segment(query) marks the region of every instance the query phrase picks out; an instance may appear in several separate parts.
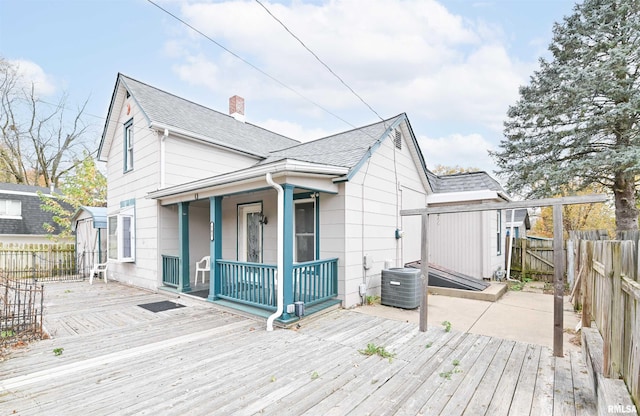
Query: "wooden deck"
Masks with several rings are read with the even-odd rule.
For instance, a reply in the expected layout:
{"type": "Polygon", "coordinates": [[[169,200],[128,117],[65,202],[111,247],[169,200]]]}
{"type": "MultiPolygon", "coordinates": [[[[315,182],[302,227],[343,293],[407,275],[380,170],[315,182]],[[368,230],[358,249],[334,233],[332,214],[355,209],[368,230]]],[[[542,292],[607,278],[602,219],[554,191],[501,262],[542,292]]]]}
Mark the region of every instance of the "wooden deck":
{"type": "Polygon", "coordinates": [[[46,324],[53,337],[17,351],[0,365],[0,414],[37,415],[228,415],[348,415],[439,415],[594,415],[596,408],[585,365],[579,353],[571,353],[563,358],[553,358],[550,348],[453,331],[447,332],[439,325],[422,334],[415,325],[340,309],[302,322],[300,328],[264,331],[265,323],[226,312],[209,303],[185,297],[171,298],[188,307],[153,313],[136,305],[170,299],[168,295],[151,293],[111,282],[107,286],[101,280],[90,287],[87,282],[45,284],[46,324]],[[371,342],[396,355],[392,360],[360,354],[371,342]],[[64,348],[61,356],[54,355],[55,348],[64,348]]]}

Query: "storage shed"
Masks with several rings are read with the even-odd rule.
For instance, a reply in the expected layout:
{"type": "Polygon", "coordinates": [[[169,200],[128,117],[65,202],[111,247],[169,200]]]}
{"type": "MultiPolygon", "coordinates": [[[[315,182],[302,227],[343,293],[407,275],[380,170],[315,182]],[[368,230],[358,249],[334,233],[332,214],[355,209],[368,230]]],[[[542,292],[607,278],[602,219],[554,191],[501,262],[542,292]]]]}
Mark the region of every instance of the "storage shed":
{"type": "Polygon", "coordinates": [[[82,206],[76,212],[71,220],[72,229],[75,233],[76,237],[76,250],[78,257],[78,266],[80,272],[87,275],[93,264],[105,262],[107,257],[107,212],[106,207],[90,207],[82,206]]]}

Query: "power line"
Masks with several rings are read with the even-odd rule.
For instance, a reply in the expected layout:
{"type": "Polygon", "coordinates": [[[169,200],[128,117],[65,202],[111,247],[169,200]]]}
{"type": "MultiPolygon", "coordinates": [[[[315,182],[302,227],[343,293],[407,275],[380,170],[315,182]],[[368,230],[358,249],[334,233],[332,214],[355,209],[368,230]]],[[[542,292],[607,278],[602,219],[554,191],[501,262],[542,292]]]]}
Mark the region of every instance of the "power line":
{"type": "Polygon", "coordinates": [[[321,64],[336,78],[354,95],[378,117],[382,122],[384,119],[351,87],[338,75],[315,53],[297,36],[279,19],[259,0],[254,0],[275,20],[295,39],[321,64]]]}
{"type": "Polygon", "coordinates": [[[354,128],[358,128],[347,121],[304,95],[253,64],[232,51],[190,24],[164,8],[159,5],[152,0],[146,0],[150,3],[179,22],[188,27],[205,38],[236,58],[262,74],[278,84],[294,93],[308,102],[316,106],[337,119],[354,128]]]}

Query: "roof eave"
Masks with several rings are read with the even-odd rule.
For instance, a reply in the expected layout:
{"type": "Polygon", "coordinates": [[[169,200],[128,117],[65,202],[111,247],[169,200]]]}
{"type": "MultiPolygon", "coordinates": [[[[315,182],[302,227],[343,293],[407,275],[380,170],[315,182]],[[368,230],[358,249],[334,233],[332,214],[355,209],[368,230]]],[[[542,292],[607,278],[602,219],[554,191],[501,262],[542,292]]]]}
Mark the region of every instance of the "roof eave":
{"type": "Polygon", "coordinates": [[[241,170],[227,173],[204,179],[147,193],[147,198],[152,199],[160,199],[188,193],[192,193],[204,188],[212,188],[218,186],[259,178],[269,173],[310,174],[330,176],[343,176],[348,172],[348,168],[317,164],[289,159],[269,164],[255,166],[241,170]]]}

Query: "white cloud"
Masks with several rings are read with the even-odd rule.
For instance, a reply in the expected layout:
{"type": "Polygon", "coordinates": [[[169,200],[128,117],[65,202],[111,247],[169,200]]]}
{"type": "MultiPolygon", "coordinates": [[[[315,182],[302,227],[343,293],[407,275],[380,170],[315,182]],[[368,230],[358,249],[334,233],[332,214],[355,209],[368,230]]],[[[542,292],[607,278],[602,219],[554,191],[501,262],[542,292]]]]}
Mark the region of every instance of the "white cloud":
{"type": "MultiPolygon", "coordinates": [[[[385,0],[336,0],[317,5],[294,1],[289,5],[265,2],[266,6],[315,52],[380,114],[388,116],[407,111],[433,120],[475,122],[494,130],[499,130],[507,108],[517,97],[518,86],[525,82],[530,68],[510,58],[502,42],[502,31],[481,21],[472,21],[453,14],[434,0],[389,1],[385,0]]],[[[214,39],[276,78],[321,105],[341,114],[351,110],[363,111],[364,105],[322,67],[314,58],[256,3],[241,1],[202,3],[193,1],[184,4],[181,11],[184,19],[214,39]]],[[[288,115],[313,112],[297,95],[270,80],[202,38],[190,32],[186,35],[190,42],[180,43],[184,47],[182,61],[174,67],[181,78],[219,93],[234,94],[243,89],[250,91],[253,100],[269,99],[291,109],[288,115]]],[[[166,48],[175,55],[176,45],[172,39],[166,48]]]]}
{"type": "Polygon", "coordinates": [[[18,59],[19,60],[10,60],[9,63],[17,68],[19,87],[29,90],[33,84],[35,95],[38,96],[49,96],[55,93],[57,88],[52,77],[45,73],[45,71],[37,64],[31,61],[18,59]]]}
{"type": "Polygon", "coordinates": [[[478,134],[460,135],[462,134],[453,134],[449,136],[436,138],[431,138],[424,136],[419,136],[418,141],[423,153],[428,168],[432,169],[439,165],[452,167],[457,166],[464,168],[477,168],[491,174],[497,168],[488,154],[488,150],[493,150],[493,145],[485,139],[482,135],[478,134]]]}
{"type": "Polygon", "coordinates": [[[307,129],[301,125],[293,122],[271,119],[258,122],[257,124],[269,130],[294,139],[304,142],[328,136],[330,133],[322,129],[315,128],[313,129],[307,129]]]}

